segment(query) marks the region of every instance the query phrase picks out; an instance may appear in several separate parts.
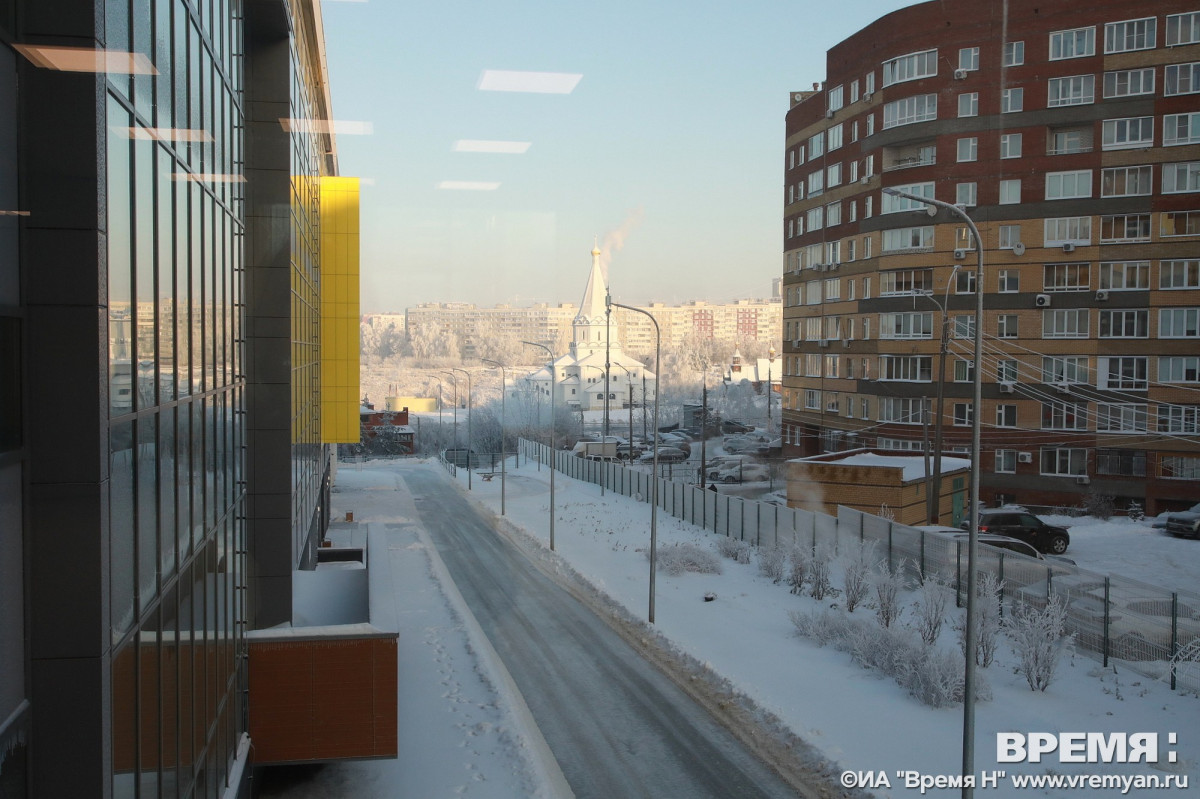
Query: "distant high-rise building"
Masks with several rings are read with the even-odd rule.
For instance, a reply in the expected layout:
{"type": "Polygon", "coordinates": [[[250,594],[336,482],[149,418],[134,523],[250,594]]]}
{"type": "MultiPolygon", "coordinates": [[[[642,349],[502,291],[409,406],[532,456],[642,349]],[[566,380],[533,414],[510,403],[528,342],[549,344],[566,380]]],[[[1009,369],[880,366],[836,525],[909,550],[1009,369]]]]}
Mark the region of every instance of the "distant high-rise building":
{"type": "Polygon", "coordinates": [[[311,0],[146,1],[10,0],[0,3],[0,657],[0,793],[7,797],[214,797],[237,795],[248,763],[245,631],[290,622],[293,571],[308,568],[328,520],[331,441],[358,440],[357,257],[357,238],[357,182],[338,176],[318,3],[311,0]]]}
{"type": "Polygon", "coordinates": [[[899,450],[922,450],[925,422],[944,428],[947,451],[966,452],[973,413],[981,414],[983,500],[1072,506],[1093,490],[1157,511],[1194,504],[1200,484],[1200,111],[1200,11],[1185,2],[1154,0],[1134,7],[1112,0],[1087,3],[986,0],[971,4],[922,3],[888,14],[831,48],[825,82],[792,94],[784,146],[784,445],[788,453],[808,456],[864,444],[899,450]],[[960,206],[979,227],[981,242],[956,215],[886,191],[890,188],[960,206]],[[984,383],[982,407],[973,409],[971,385],[977,368],[984,383]],[[976,290],[985,292],[983,319],[975,319],[976,290]],[[945,390],[944,412],[933,407],[939,381],[945,390]],[[983,336],[983,360],[973,360],[973,339],[983,336]],[[980,246],[986,266],[976,274],[980,246]]]}

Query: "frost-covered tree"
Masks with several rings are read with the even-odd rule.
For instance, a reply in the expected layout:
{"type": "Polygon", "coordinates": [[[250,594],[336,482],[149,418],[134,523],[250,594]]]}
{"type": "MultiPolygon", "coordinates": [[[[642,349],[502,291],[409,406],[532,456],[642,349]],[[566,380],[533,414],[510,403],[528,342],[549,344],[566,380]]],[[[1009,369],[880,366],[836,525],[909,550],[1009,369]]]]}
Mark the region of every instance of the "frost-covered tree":
{"type": "Polygon", "coordinates": [[[937,641],[945,621],[946,598],[946,588],[941,582],[934,578],[926,578],[917,590],[918,598],[915,606],[918,633],[925,644],[932,645],[937,641]]]}
{"type": "Polygon", "coordinates": [[[846,610],[851,613],[867,596],[870,586],[870,578],[874,557],[875,541],[863,541],[851,550],[850,554],[844,558],[844,570],[843,596],[846,610]]]}
{"type": "Polygon", "coordinates": [[[777,546],[773,547],[759,547],[759,568],[760,574],[771,579],[773,583],[778,584],[783,580],[787,566],[787,551],[782,547],[777,546]]]}
{"type": "Polygon", "coordinates": [[[797,545],[792,548],[789,557],[790,565],[789,584],[791,593],[796,594],[802,593],[811,569],[812,553],[807,547],[797,545]]]}
{"type": "Polygon", "coordinates": [[[810,594],[814,599],[823,600],[832,590],[831,575],[832,571],[833,553],[827,545],[821,545],[816,548],[811,560],[809,572],[810,594]]]}
{"type": "Polygon", "coordinates": [[[1067,606],[1056,596],[1052,596],[1044,608],[1039,609],[1023,604],[1015,607],[1006,625],[1008,636],[1020,661],[1020,669],[1032,690],[1044,692],[1053,679],[1062,647],[1067,606]]]}
{"type": "Polygon", "coordinates": [[[873,576],[871,583],[876,601],[876,619],[881,627],[888,628],[899,619],[903,611],[903,607],[900,603],[900,592],[906,587],[900,569],[890,573],[885,567],[873,576]]]}
{"type": "MultiPolygon", "coordinates": [[[[975,654],[976,664],[986,669],[994,660],[998,645],[1001,628],[1001,599],[1004,583],[994,574],[985,571],[979,575],[976,587],[976,645],[975,654]]],[[[965,633],[965,621],[961,620],[955,624],[955,628],[959,635],[960,648],[965,655],[966,650],[965,633]]]]}

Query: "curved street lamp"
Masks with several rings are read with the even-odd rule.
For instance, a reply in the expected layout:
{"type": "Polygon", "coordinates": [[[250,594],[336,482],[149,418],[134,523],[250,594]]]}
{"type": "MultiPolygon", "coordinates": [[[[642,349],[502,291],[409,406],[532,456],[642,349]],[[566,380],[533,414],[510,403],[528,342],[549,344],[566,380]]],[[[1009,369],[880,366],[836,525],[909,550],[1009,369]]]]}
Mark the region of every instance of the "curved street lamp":
{"type": "MultiPolygon", "coordinates": [[[[648,621],[653,624],[655,620],[655,581],[656,559],[656,520],[658,501],[658,486],[659,482],[658,467],[659,462],[658,425],[659,392],[656,385],[656,391],[653,418],[653,426],[655,433],[653,448],[653,463],[650,559],[649,598],[648,621]]],[[[656,334],[656,369],[660,367],[661,335],[659,324],[652,314],[642,309],[614,302],[609,291],[606,295],[606,306],[621,308],[643,314],[649,318],[654,326],[656,334]]]]}
{"type": "Polygon", "coordinates": [[[453,367],[448,368],[454,372],[461,372],[466,375],[468,384],[468,390],[467,394],[468,402],[467,409],[468,413],[467,420],[467,433],[468,437],[467,452],[468,490],[472,490],[472,474],[473,470],[472,465],[472,438],[471,431],[472,401],[471,378],[470,373],[465,369],[453,367]]]}
{"type": "Polygon", "coordinates": [[[451,379],[454,390],[453,425],[453,430],[454,448],[457,449],[459,445],[457,434],[457,410],[459,403],[457,387],[457,376],[450,372],[441,372],[451,379]]]}
{"type": "MultiPolygon", "coordinates": [[[[942,313],[939,355],[939,373],[936,398],[936,419],[933,450],[933,474],[926,476],[929,483],[926,496],[927,502],[927,519],[930,524],[938,524],[940,520],[941,490],[941,466],[944,420],[944,393],[945,373],[949,336],[948,296],[961,265],[955,264],[945,289],[942,300],[940,304],[932,292],[921,292],[916,295],[927,298],[937,306],[942,313]]],[[[974,369],[980,368],[980,364],[976,360],[974,369]]]]}
{"type": "MultiPolygon", "coordinates": [[[[975,239],[977,257],[975,325],[974,324],[972,431],[970,486],[966,616],[964,636],[965,665],[962,775],[974,774],[975,688],[975,652],[977,635],[976,622],[976,558],[978,539],[981,457],[982,344],[984,276],[983,242],[976,225],[960,206],[886,187],[881,190],[887,194],[908,199],[929,206],[928,210],[933,216],[938,208],[945,209],[965,221],[975,239]]],[[[973,796],[973,788],[964,786],[962,795],[966,798],[973,796]]]]}
{"type": "Polygon", "coordinates": [[[554,525],[555,509],[555,477],[556,465],[554,461],[555,455],[554,439],[555,435],[555,373],[553,352],[546,345],[534,342],[522,341],[523,344],[540,348],[546,351],[549,358],[548,367],[550,382],[550,412],[551,418],[550,451],[550,506],[549,529],[549,543],[551,551],[555,551],[555,529],[554,525]]]}
{"type": "Polygon", "coordinates": [[[501,515],[505,516],[506,462],[506,455],[505,451],[506,441],[506,422],[505,401],[506,389],[505,366],[496,361],[484,358],[481,362],[490,364],[499,368],[502,376],[501,395],[502,404],[501,413],[501,474],[502,478],[501,493],[501,515]]]}

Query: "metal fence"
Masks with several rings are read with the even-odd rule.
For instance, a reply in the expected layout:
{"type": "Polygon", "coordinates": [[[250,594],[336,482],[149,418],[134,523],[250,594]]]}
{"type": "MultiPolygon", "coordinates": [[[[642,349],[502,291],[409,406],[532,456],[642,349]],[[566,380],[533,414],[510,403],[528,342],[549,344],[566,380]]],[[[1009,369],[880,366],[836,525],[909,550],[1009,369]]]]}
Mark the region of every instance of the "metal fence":
{"type": "MultiPolygon", "coordinates": [[[[716,534],[743,540],[760,547],[804,547],[813,551],[823,547],[835,557],[855,551],[860,545],[872,541],[876,555],[893,570],[901,570],[915,580],[936,579],[953,588],[959,605],[965,604],[967,573],[967,543],[943,534],[922,530],[841,506],[837,516],[746,499],[655,476],[622,463],[582,459],[566,451],[552,451],[545,445],[522,439],[518,451],[528,459],[553,466],[568,476],[644,502],[651,501],[656,478],[660,510],[716,534]]],[[[1001,584],[1001,613],[1008,614],[1017,603],[1041,609],[1055,596],[1067,607],[1066,631],[1074,636],[1075,650],[1093,656],[1107,666],[1112,658],[1141,674],[1168,682],[1172,688],[1200,692],[1200,594],[1166,589],[1126,578],[1093,572],[1056,561],[1039,559],[982,545],[977,553],[977,574],[993,574],[1001,584]]]]}

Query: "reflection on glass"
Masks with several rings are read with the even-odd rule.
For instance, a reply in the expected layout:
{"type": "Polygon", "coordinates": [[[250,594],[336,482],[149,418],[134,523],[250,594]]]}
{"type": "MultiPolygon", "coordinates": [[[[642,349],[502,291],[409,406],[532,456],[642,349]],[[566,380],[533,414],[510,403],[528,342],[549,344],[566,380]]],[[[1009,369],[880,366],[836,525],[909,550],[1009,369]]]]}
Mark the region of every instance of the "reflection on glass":
{"type": "Polygon", "coordinates": [[[134,552],[134,484],[133,425],[127,421],[113,425],[110,435],[110,602],[111,624],[115,638],[129,630],[134,620],[135,557],[134,552]]]}
{"type": "MultiPolygon", "coordinates": [[[[134,386],[132,368],[134,350],[131,308],[132,285],[131,219],[132,141],[115,136],[108,138],[107,169],[108,199],[108,236],[109,346],[110,414],[116,416],[132,411],[134,386]]],[[[108,120],[110,125],[127,127],[130,123],[129,115],[114,98],[109,97],[108,120]]]]}
{"type": "Polygon", "coordinates": [[[138,607],[142,612],[157,599],[157,569],[158,559],[156,499],[158,494],[157,484],[157,455],[156,416],[139,418],[137,425],[136,469],[137,475],[136,502],[136,526],[139,598],[138,607]]]}

